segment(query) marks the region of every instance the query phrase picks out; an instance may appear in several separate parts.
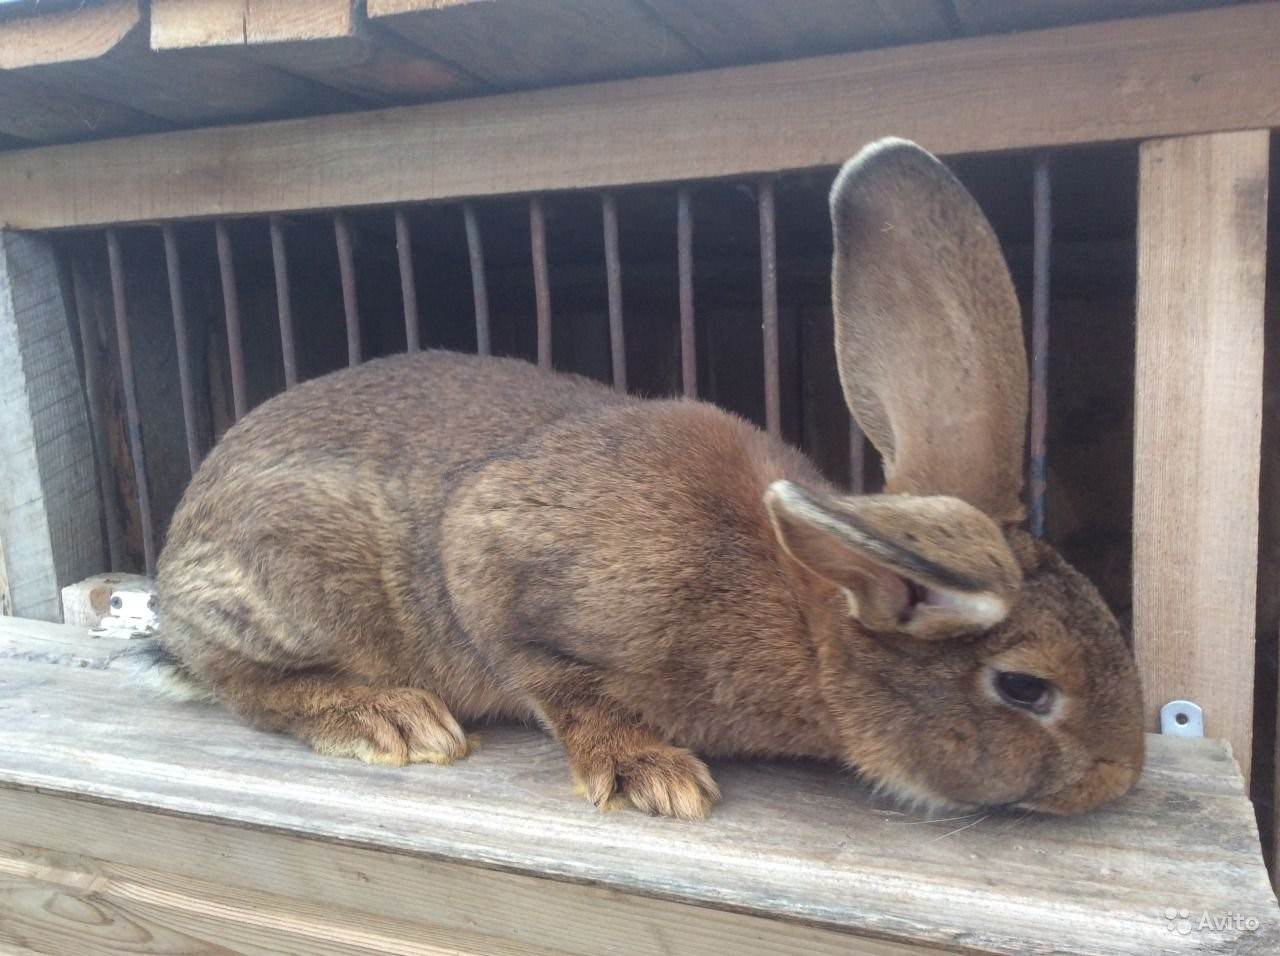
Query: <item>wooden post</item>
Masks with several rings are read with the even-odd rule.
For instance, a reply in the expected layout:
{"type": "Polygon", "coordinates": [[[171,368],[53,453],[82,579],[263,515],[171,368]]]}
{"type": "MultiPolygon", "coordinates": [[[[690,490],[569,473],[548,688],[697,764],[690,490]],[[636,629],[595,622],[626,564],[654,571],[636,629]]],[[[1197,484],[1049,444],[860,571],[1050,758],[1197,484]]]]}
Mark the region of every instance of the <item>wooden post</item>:
{"type": "Polygon", "coordinates": [[[0,232],[0,535],[13,615],[57,621],[61,619],[60,588],[104,569],[104,558],[92,441],[84,393],[72,346],[70,321],[53,251],[45,240],[11,232],[0,232]]]}
{"type": "Polygon", "coordinates": [[[1205,710],[1206,735],[1228,739],[1247,779],[1252,735],[1268,162],[1268,131],[1247,131],[1147,141],[1141,147],[1139,192],[1133,588],[1135,647],[1152,727],[1159,707],[1175,697],[1192,700],[1205,710]]]}

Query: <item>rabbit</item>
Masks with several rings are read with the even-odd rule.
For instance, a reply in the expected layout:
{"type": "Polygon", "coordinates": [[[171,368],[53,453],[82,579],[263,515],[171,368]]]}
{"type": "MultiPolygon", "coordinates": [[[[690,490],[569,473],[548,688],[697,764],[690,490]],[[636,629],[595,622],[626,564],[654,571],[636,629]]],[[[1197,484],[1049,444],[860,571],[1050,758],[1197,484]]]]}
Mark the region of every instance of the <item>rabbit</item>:
{"type": "Polygon", "coordinates": [[[804,455],[738,417],[701,401],[641,399],[515,359],[429,352],[378,359],[307,382],[266,402],[230,429],[196,474],[173,518],[156,576],[161,632],[151,655],[152,677],[179,696],[212,698],[261,728],[294,734],[320,753],[382,764],[449,763],[468,754],[467,723],[503,719],[537,722],[562,745],[577,790],[602,809],[619,805],[690,820],[704,817],[721,796],[703,758],[812,758],[848,765],[889,796],[926,809],[1016,806],[1053,814],[1079,814],[1127,792],[1141,771],[1145,751],[1140,682],[1122,632],[1094,587],[1048,545],[1023,531],[1022,474],[1028,383],[1018,303],[995,235],[976,202],[936,158],[910,142],[889,138],[866,147],[840,170],[831,193],[836,351],[846,404],[884,459],[885,493],[849,496],[824,479],[804,455]]]}

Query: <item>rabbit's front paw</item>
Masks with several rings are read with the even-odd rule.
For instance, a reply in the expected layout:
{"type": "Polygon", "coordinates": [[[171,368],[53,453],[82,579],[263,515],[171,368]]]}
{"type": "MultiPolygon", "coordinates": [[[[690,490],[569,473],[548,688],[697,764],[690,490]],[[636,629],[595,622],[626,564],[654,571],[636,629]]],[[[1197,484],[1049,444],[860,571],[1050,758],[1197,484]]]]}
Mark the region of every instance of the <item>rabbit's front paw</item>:
{"type": "Polygon", "coordinates": [[[470,748],[465,734],[441,699],[432,692],[415,688],[384,688],[343,687],[334,689],[331,699],[299,728],[299,732],[317,752],[333,756],[350,756],[372,764],[401,765],[420,762],[447,764],[468,754],[470,748]]]}
{"type": "Polygon", "coordinates": [[[633,751],[620,753],[598,752],[577,756],[572,762],[575,782],[581,793],[603,810],[628,802],[638,809],[648,813],[687,819],[703,819],[720,797],[720,792],[706,765],[689,751],[656,743],[633,751]]]}

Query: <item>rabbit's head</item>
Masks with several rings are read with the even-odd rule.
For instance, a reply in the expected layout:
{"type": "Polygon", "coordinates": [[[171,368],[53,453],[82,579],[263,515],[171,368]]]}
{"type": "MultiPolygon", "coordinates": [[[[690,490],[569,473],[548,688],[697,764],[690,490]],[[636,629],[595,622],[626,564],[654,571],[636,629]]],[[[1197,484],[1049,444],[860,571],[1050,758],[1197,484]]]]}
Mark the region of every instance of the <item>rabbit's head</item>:
{"type": "Polygon", "coordinates": [[[830,198],[835,242],[833,285],[839,371],[849,409],[884,458],[886,494],[845,497],[779,480],[769,488],[765,500],[776,534],[813,589],[818,650],[823,692],[845,754],[868,777],[898,795],[930,805],[1016,805],[1056,813],[1082,812],[1128,791],[1141,769],[1144,748],[1140,682],[1121,630],[1094,587],[1048,546],[1021,530],[1027,375],[1019,306],[997,241],[980,208],[959,182],[931,155],[905,140],[885,140],[868,147],[841,169],[830,198]]]}

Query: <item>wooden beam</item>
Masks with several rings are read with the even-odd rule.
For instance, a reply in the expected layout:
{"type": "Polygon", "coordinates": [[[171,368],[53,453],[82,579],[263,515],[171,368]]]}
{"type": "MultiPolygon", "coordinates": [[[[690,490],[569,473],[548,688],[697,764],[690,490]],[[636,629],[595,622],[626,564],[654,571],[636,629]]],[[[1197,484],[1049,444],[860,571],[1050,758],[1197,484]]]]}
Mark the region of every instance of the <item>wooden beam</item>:
{"type": "Polygon", "coordinates": [[[365,98],[375,105],[481,90],[482,85],[446,63],[412,51],[396,37],[371,37],[349,0],[151,0],[150,41],[152,49],[172,51],[215,47],[225,56],[275,68],[365,98]]]}
{"type": "Polygon", "coordinates": [[[948,38],[953,30],[944,5],[931,0],[895,0],[891,3],[862,0],[789,0],[784,5],[772,0],[700,0],[645,0],[648,8],[715,66],[796,57],[948,38]]]}
{"type": "Polygon", "coordinates": [[[908,136],[943,154],[982,152],[1280,124],[1280,4],[1262,4],[1174,16],[899,48],[713,71],[404,107],[349,115],[196,131],[15,152],[0,156],[0,222],[24,228],[54,228],[120,222],[322,208],[727,176],[837,164],[866,142],[889,132],[908,136]]]}
{"type": "Polygon", "coordinates": [[[46,13],[37,6],[33,14],[0,21],[0,69],[11,70],[56,63],[97,59],[112,50],[143,21],[139,0],[103,0],[99,3],[81,4],[70,9],[46,13]]]}
{"type": "Polygon", "coordinates": [[[93,448],[85,400],[71,339],[71,324],[52,248],[41,238],[0,232],[0,536],[14,614],[57,621],[61,619],[60,588],[103,569],[104,558],[93,448]]]}
{"type": "Polygon", "coordinates": [[[1204,709],[1207,735],[1228,739],[1247,777],[1251,757],[1263,355],[1263,304],[1266,250],[1269,132],[1264,130],[1158,140],[1144,143],[1140,149],[1138,298],[1135,418],[1134,571],[1134,641],[1152,723],[1160,706],[1177,697],[1192,700],[1204,709]]]}
{"type": "Polygon", "coordinates": [[[677,33],[665,26],[645,5],[631,0],[557,0],[553,3],[510,0],[369,0],[367,10],[370,21],[399,35],[417,47],[442,58],[496,88],[511,89],[694,69],[708,65],[707,61],[677,33]]]}

